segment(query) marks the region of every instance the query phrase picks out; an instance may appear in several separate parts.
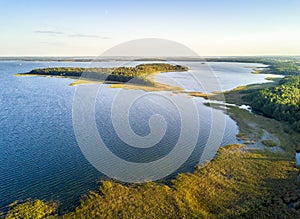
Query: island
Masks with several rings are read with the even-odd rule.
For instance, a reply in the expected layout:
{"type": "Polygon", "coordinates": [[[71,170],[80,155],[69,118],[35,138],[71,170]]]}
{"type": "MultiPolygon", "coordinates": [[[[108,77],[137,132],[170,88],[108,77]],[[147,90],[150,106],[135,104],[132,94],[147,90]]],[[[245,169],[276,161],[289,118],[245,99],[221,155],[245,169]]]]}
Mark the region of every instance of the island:
{"type": "Polygon", "coordinates": [[[66,67],[48,68],[44,68],[34,69],[27,73],[16,74],[19,76],[24,76],[28,75],[39,76],[47,76],[66,77],[80,80],[70,85],[76,85],[82,83],[104,82],[109,84],[110,83],[127,83],[133,85],[162,88],[166,89],[166,86],[154,81],[154,75],[164,72],[181,72],[188,71],[187,67],[179,65],[173,65],[166,63],[151,63],[149,64],[141,64],[134,67],[125,67],[103,68],[66,67]]]}

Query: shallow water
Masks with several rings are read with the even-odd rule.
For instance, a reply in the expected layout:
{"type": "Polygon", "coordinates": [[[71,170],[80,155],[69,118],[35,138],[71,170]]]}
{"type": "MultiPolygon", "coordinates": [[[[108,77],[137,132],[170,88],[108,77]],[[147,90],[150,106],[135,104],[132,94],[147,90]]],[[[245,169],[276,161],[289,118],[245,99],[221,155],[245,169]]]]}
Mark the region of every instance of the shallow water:
{"type": "Polygon", "coordinates": [[[205,62],[201,63],[197,62],[180,62],[181,66],[182,65],[188,66],[190,70],[188,74],[184,72],[172,73],[166,73],[157,75],[155,79],[160,82],[182,87],[186,90],[191,91],[207,92],[222,91],[230,90],[238,86],[246,85],[256,83],[264,83],[269,81],[264,78],[269,77],[283,77],[279,75],[265,74],[252,74],[253,70],[253,67],[259,68],[266,67],[265,65],[256,63],[241,63],[219,62],[205,62]]]}

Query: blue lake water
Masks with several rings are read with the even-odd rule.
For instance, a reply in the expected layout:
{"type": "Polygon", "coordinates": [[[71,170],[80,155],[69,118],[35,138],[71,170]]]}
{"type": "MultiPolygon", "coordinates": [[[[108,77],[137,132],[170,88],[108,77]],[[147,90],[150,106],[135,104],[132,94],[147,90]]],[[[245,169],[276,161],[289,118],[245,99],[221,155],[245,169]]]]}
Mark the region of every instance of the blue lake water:
{"type": "MultiPolygon", "coordinates": [[[[68,85],[74,81],[72,79],[49,77],[17,77],[13,74],[27,72],[35,68],[71,66],[80,66],[84,67],[97,66],[102,67],[125,66],[131,66],[139,63],[111,62],[100,62],[91,64],[82,62],[44,62],[0,61],[0,68],[0,207],[0,211],[13,201],[35,198],[58,201],[61,205],[62,211],[76,204],[82,195],[98,187],[97,181],[106,177],[89,163],[82,153],[75,137],[72,118],[72,106],[76,88],[68,85]]],[[[123,142],[114,131],[114,125],[110,119],[111,106],[115,97],[121,89],[108,88],[107,85],[100,85],[102,91],[97,97],[95,104],[95,118],[98,130],[109,149],[123,159],[134,162],[148,162],[159,159],[170,152],[180,135],[180,116],[169,101],[153,92],[135,102],[129,112],[131,129],[138,135],[145,136],[151,131],[148,124],[149,115],[161,114],[169,125],[163,139],[154,147],[149,148],[142,153],[137,148],[129,147],[127,143],[123,142]]],[[[157,81],[183,87],[187,90],[198,91],[207,91],[228,90],[240,85],[263,82],[266,75],[253,75],[250,67],[262,65],[256,64],[226,63],[215,63],[203,64],[192,62],[177,62],[190,68],[191,74],[181,72],[177,73],[164,73],[156,76],[157,81]]],[[[222,134],[221,145],[238,142],[235,137],[238,131],[237,124],[222,112],[203,105],[205,100],[201,98],[192,98],[179,94],[195,103],[199,113],[200,129],[196,145],[189,159],[176,172],[192,171],[194,166],[198,163],[202,153],[202,159],[210,159],[219,145],[214,140],[214,136],[210,139],[213,114],[218,123],[218,118],[225,117],[226,129],[222,134]],[[203,150],[206,145],[213,150],[203,150]]],[[[124,94],[129,96],[134,93],[147,94],[143,91],[122,90],[124,94]]],[[[175,94],[168,92],[157,92],[171,99],[175,94]]]]}

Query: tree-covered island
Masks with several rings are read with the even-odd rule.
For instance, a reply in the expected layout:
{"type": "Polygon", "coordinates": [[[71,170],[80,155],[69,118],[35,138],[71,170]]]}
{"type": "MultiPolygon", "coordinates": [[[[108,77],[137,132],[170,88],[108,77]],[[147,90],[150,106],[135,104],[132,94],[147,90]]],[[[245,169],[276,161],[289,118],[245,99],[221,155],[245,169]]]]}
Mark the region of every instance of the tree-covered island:
{"type": "Polygon", "coordinates": [[[179,72],[188,71],[187,67],[179,65],[173,65],[165,63],[152,63],[150,64],[141,64],[134,67],[126,67],[104,68],[93,68],[71,67],[45,68],[34,69],[27,73],[19,74],[20,75],[31,75],[54,76],[69,77],[83,80],[100,81],[111,82],[130,83],[139,85],[154,86],[154,82],[149,76],[153,74],[164,72],[179,72]]]}

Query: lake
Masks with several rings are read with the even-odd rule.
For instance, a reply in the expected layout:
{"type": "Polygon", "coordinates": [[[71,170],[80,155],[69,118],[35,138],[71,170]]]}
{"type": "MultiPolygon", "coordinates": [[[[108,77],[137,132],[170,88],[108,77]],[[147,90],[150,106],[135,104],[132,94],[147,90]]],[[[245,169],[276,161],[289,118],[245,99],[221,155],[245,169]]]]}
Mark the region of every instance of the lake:
{"type": "MultiPolygon", "coordinates": [[[[126,161],[141,163],[151,162],[160,159],[168,154],[181,136],[180,126],[182,117],[172,101],[192,102],[198,113],[197,118],[200,124],[195,145],[191,150],[190,156],[173,173],[166,177],[168,179],[175,176],[178,172],[192,171],[195,165],[202,161],[211,159],[219,146],[238,142],[236,136],[238,128],[235,122],[221,111],[202,105],[207,101],[202,98],[191,98],[184,94],[174,94],[170,92],[147,92],[139,90],[127,90],[110,88],[106,85],[89,85],[69,86],[74,80],[65,78],[45,77],[17,77],[13,74],[27,72],[35,68],[79,66],[84,67],[97,67],[134,66],[140,62],[124,62],[110,61],[93,63],[79,62],[4,61],[0,61],[0,108],[0,211],[15,200],[25,200],[29,198],[35,198],[58,201],[63,211],[77,204],[81,196],[91,190],[96,189],[99,185],[98,181],[107,178],[87,161],[82,152],[82,148],[78,145],[73,124],[72,112],[75,93],[82,88],[95,88],[102,90],[96,95],[95,104],[95,117],[96,125],[104,143],[108,146],[109,150],[126,161]],[[152,131],[148,123],[151,115],[160,114],[168,125],[161,139],[155,146],[144,149],[133,147],[128,142],[124,142],[114,130],[115,125],[110,116],[115,102],[120,93],[125,97],[144,96],[135,101],[128,112],[130,120],[130,126],[136,135],[146,136],[152,131]],[[224,130],[220,130],[212,125],[224,122],[224,130]]],[[[160,82],[178,86],[190,91],[210,92],[230,89],[242,85],[254,83],[267,82],[264,78],[268,75],[251,74],[252,67],[264,67],[260,64],[226,63],[175,62],[190,67],[190,73],[181,72],[175,73],[165,73],[157,75],[155,79],[160,82]]],[[[113,163],[109,163],[110,168],[116,168],[113,163]]],[[[177,153],[177,159],[180,160],[181,153],[177,153]]],[[[156,165],[157,170],[165,167],[156,165]]]]}

